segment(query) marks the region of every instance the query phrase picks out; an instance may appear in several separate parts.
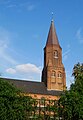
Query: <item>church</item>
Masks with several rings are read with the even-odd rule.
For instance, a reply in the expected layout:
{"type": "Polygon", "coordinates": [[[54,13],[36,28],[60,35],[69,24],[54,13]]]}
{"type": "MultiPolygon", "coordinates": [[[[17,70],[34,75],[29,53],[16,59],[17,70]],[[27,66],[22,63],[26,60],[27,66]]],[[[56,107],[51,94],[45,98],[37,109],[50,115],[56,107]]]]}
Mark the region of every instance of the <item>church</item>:
{"type": "Polygon", "coordinates": [[[25,96],[31,96],[32,98],[39,99],[44,98],[50,100],[57,100],[61,97],[60,96],[66,88],[66,75],[64,66],[62,62],[62,49],[59,43],[58,36],[57,38],[56,30],[54,24],[54,20],[52,20],[51,23],[47,39],[46,44],[44,48],[44,64],[42,72],[41,81],[42,82],[35,82],[31,81],[19,80],[6,78],[4,79],[15,85],[16,87],[21,89],[25,96]]]}

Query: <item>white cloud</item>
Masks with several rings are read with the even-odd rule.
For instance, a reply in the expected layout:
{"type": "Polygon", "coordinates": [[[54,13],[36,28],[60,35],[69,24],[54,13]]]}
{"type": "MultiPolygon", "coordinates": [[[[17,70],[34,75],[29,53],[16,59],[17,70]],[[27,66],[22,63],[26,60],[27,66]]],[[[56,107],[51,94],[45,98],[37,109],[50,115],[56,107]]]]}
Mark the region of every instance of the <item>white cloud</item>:
{"type": "Polygon", "coordinates": [[[12,56],[8,54],[8,50],[10,39],[10,33],[6,30],[0,27],[0,59],[3,61],[13,64],[17,64],[16,60],[15,60],[11,57],[12,56]]]}
{"type": "Polygon", "coordinates": [[[13,4],[11,4],[6,7],[9,8],[17,7],[17,5],[13,4]]]}
{"type": "Polygon", "coordinates": [[[34,10],[36,6],[33,4],[28,2],[25,2],[21,3],[17,6],[21,8],[25,8],[26,10],[30,11],[34,10]]]}
{"type": "Polygon", "coordinates": [[[70,48],[65,52],[63,54],[63,59],[65,62],[68,58],[68,56],[70,52],[70,48]]]}
{"type": "Polygon", "coordinates": [[[76,37],[82,45],[83,42],[83,39],[82,30],[83,29],[79,28],[76,33],[76,37]]]}
{"type": "Polygon", "coordinates": [[[35,6],[32,4],[27,6],[27,10],[30,11],[34,10],[35,6]]]}
{"type": "Polygon", "coordinates": [[[19,1],[15,1],[7,0],[9,1],[5,0],[7,1],[2,0],[1,2],[0,0],[0,4],[4,5],[5,8],[16,8],[20,10],[23,9],[27,9],[25,10],[31,11],[35,9],[35,5],[29,2],[25,1],[26,2],[22,1],[19,3],[19,1]]]}
{"type": "Polygon", "coordinates": [[[40,73],[40,68],[33,64],[27,63],[29,64],[25,64],[17,65],[16,67],[16,71],[22,72],[25,73],[31,73],[29,72],[36,73],[40,73]]]}
{"type": "Polygon", "coordinates": [[[63,57],[66,55],[68,55],[70,51],[70,49],[68,49],[64,54],[63,52],[63,57]]]}
{"type": "Polygon", "coordinates": [[[0,0],[0,4],[6,4],[10,3],[10,0],[0,0]]]}
{"type": "Polygon", "coordinates": [[[16,74],[14,73],[22,74],[20,73],[24,74],[28,74],[26,73],[33,74],[31,73],[40,74],[41,72],[41,68],[36,66],[36,65],[28,63],[29,64],[22,64],[18,65],[13,68],[10,68],[6,69],[6,72],[10,74],[16,74]]]}
{"type": "Polygon", "coordinates": [[[16,72],[16,70],[12,68],[10,68],[5,71],[10,74],[15,74],[16,72]]]}

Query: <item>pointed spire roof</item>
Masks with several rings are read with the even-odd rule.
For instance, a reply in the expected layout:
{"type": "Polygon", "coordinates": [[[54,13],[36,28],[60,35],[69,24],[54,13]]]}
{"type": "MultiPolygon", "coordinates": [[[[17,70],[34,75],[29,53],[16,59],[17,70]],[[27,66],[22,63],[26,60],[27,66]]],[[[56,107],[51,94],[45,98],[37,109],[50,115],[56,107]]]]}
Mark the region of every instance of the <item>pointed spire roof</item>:
{"type": "Polygon", "coordinates": [[[59,45],[58,37],[57,36],[54,24],[54,21],[52,19],[51,23],[48,35],[47,39],[46,46],[49,45],[59,45]]]}

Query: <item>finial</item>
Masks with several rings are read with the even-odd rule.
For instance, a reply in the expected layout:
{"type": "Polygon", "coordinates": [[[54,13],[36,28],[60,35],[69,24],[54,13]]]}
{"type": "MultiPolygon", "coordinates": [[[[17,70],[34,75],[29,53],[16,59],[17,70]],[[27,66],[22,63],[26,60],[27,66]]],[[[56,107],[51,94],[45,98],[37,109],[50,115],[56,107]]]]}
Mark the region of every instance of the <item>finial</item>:
{"type": "Polygon", "coordinates": [[[52,14],[52,20],[50,21],[53,21],[53,11],[52,14]]]}

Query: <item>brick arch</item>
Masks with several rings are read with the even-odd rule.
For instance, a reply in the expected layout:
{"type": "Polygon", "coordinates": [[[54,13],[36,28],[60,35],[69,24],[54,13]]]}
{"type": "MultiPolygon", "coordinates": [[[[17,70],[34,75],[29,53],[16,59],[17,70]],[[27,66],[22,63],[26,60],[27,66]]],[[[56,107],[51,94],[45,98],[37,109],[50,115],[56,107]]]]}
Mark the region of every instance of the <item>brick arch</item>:
{"type": "Polygon", "coordinates": [[[51,72],[51,76],[56,77],[56,73],[53,69],[51,72]]]}
{"type": "Polygon", "coordinates": [[[58,71],[57,76],[58,78],[62,78],[62,72],[60,71],[58,71]]]}

